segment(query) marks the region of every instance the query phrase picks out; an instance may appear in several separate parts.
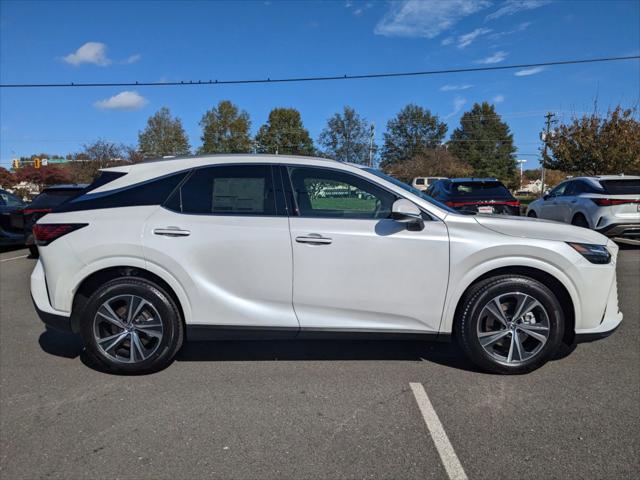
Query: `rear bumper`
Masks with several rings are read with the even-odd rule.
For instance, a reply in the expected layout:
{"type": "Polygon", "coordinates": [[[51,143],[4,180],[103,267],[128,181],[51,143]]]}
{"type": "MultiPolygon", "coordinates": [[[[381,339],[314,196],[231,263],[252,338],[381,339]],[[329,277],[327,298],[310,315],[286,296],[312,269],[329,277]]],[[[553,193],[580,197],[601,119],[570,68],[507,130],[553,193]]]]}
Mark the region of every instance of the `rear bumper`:
{"type": "Polygon", "coordinates": [[[50,313],[39,308],[35,300],[32,295],[32,300],[37,313],[41,321],[46,325],[60,331],[68,332],[72,332],[70,317],[66,317],[61,315],[50,313]]]}
{"type": "Polygon", "coordinates": [[[44,272],[41,261],[38,261],[31,276],[31,295],[34,306],[39,317],[46,325],[59,330],[70,332],[72,331],[70,313],[56,310],[50,304],[44,272]]]}
{"type": "Polygon", "coordinates": [[[622,223],[618,224],[611,224],[601,229],[597,229],[598,232],[609,237],[618,237],[634,239],[640,239],[640,223],[622,223]]]}

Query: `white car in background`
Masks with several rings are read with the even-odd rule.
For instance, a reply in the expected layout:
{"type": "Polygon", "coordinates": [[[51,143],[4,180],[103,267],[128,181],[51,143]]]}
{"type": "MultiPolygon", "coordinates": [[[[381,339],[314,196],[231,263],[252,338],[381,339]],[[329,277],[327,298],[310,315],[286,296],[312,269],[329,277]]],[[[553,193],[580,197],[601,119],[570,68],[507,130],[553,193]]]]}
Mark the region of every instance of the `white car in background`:
{"type": "Polygon", "coordinates": [[[109,168],[81,195],[61,205],[38,221],[33,230],[41,253],[31,277],[31,293],[40,318],[50,326],[81,333],[88,354],[107,370],[128,373],[154,372],[170,363],[185,340],[308,338],[456,339],[471,360],[482,369],[503,373],[525,373],[542,365],[565,343],[605,337],[615,330],[622,320],[617,301],[616,262],[618,247],[604,236],[586,229],[523,218],[463,214],[376,170],[317,158],[261,155],[226,155],[178,158],[109,168]]]}
{"type": "Polygon", "coordinates": [[[640,176],[609,175],[593,177],[575,177],[562,182],[542,198],[528,204],[527,217],[546,219],[558,221],[595,230],[609,237],[617,237],[640,240],[640,176]]]}
{"type": "Polygon", "coordinates": [[[446,177],[415,177],[412,181],[411,185],[415,188],[421,191],[426,191],[435,181],[439,180],[446,179],[446,177]]]}

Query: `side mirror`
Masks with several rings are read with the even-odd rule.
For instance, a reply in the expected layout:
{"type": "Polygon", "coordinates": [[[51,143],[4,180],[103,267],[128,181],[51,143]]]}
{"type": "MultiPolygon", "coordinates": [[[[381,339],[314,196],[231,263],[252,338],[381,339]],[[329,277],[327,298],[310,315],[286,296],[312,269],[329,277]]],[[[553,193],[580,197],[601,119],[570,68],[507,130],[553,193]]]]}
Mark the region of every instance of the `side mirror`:
{"type": "Polygon", "coordinates": [[[415,204],[405,199],[398,199],[392,204],[391,218],[398,222],[406,224],[408,230],[415,231],[421,231],[424,227],[424,221],[422,218],[422,212],[415,204]]]}

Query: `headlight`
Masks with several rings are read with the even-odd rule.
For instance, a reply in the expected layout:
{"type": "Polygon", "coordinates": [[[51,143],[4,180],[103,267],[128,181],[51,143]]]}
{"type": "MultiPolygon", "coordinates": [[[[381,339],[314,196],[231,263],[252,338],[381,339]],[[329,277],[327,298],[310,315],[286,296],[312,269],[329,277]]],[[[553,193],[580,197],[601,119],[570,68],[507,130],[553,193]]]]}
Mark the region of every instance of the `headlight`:
{"type": "Polygon", "coordinates": [[[579,253],[590,262],[596,264],[608,264],[611,259],[611,255],[607,249],[604,245],[599,245],[567,242],[571,247],[579,253]]]}

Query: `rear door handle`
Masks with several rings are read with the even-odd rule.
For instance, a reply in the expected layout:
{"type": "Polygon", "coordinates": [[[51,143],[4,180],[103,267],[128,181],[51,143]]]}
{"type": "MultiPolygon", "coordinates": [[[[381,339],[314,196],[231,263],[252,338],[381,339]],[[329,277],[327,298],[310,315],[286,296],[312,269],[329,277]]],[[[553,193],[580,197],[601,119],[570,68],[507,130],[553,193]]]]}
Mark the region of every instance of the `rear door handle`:
{"type": "Polygon", "coordinates": [[[332,243],[332,238],[324,237],[318,234],[309,234],[305,236],[296,236],[296,242],[300,243],[304,243],[314,245],[326,245],[332,243]]]}
{"type": "Polygon", "coordinates": [[[181,229],[178,227],[169,226],[171,227],[157,228],[152,231],[156,235],[166,236],[173,237],[182,237],[190,235],[190,231],[181,229]]]}

